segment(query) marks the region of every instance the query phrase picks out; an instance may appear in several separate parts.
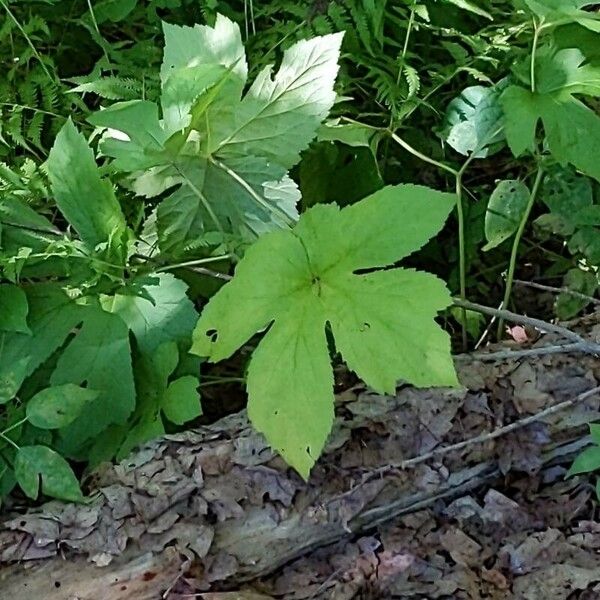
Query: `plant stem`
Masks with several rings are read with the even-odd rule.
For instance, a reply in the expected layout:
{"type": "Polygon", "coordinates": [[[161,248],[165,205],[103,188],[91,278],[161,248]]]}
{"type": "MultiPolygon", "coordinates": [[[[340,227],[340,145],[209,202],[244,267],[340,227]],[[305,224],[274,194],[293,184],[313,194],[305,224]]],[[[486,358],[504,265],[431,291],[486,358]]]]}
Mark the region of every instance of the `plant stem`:
{"type": "Polygon", "coordinates": [[[194,260],[173,264],[164,266],[154,270],[155,274],[156,273],[164,272],[174,270],[180,268],[193,267],[220,261],[229,259],[234,256],[231,254],[226,254],[224,255],[194,260]]]}
{"type": "Polygon", "coordinates": [[[24,424],[28,421],[27,416],[19,421],[2,431],[3,436],[4,435],[9,432],[24,424]]]}
{"type": "Polygon", "coordinates": [[[458,171],[455,169],[423,154],[411,146],[404,140],[391,131],[389,131],[389,134],[392,139],[409,153],[423,161],[449,173],[455,177],[458,177],[458,171]]]}
{"type": "Polygon", "coordinates": [[[20,450],[20,446],[17,444],[11,439],[2,432],[0,432],[0,438],[12,446],[18,451],[20,450]]]}
{"type": "MultiPolygon", "coordinates": [[[[522,237],[541,184],[543,179],[544,174],[541,165],[539,165],[534,183],[528,203],[514,238],[510,259],[505,291],[501,309],[505,310],[509,303],[513,284],[517,258],[520,242],[522,237]]],[[[500,317],[498,324],[497,336],[501,339],[503,331],[504,320],[500,317]]]]}
{"type": "MultiPolygon", "coordinates": [[[[414,24],[415,16],[415,11],[417,0],[413,0],[410,10],[410,14],[408,22],[407,29],[402,51],[400,58],[396,82],[396,86],[399,86],[401,80],[405,65],[409,42],[414,24]]],[[[390,117],[389,128],[393,130],[396,117],[395,102],[390,112],[390,117]]]]}
{"type": "Polygon", "coordinates": [[[537,49],[540,34],[542,30],[541,27],[543,24],[543,19],[538,23],[534,20],[534,35],[532,44],[531,59],[530,66],[531,92],[536,93],[535,74],[535,68],[537,49]]]}

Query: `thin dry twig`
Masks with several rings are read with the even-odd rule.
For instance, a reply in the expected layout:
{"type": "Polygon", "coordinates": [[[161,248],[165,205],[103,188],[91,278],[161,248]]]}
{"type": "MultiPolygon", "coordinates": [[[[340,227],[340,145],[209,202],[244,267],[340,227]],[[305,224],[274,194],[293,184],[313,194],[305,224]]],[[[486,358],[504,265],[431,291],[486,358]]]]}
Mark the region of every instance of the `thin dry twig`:
{"type": "Polygon", "coordinates": [[[373,471],[359,483],[343,494],[341,497],[350,496],[359,488],[374,480],[394,472],[402,471],[411,468],[435,458],[443,456],[453,452],[459,451],[471,446],[484,443],[506,435],[540,421],[547,417],[571,407],[590,398],[595,395],[600,394],[600,385],[569,399],[551,406],[537,413],[523,418],[507,425],[454,444],[440,447],[418,456],[396,463],[391,463],[373,471]]]}
{"type": "Polygon", "coordinates": [[[575,342],[562,344],[544,346],[519,350],[505,350],[494,352],[483,352],[459,354],[454,356],[455,360],[463,362],[476,360],[486,362],[508,360],[563,353],[589,353],[596,354],[597,352],[595,345],[590,346],[588,342],[583,343],[575,342]]]}
{"type": "Polygon", "coordinates": [[[554,333],[562,337],[578,344],[589,353],[594,354],[600,354],[600,344],[587,341],[578,334],[564,327],[537,319],[520,315],[504,309],[498,309],[458,299],[454,299],[453,303],[457,306],[480,313],[498,317],[511,322],[532,327],[546,333],[554,333]]]}
{"type": "Polygon", "coordinates": [[[538,283],[519,280],[515,280],[513,284],[544,291],[548,291],[554,293],[562,293],[567,294],[594,304],[600,306],[600,299],[572,290],[566,287],[556,287],[538,283]]]}
{"type": "Polygon", "coordinates": [[[521,429],[586,400],[595,395],[600,394],[600,386],[597,386],[575,397],[553,405],[545,409],[538,413],[525,417],[507,425],[490,432],[481,434],[458,443],[438,448],[417,457],[403,461],[397,464],[394,468],[401,469],[406,469],[422,463],[432,458],[437,457],[453,452],[458,451],[473,445],[484,443],[503,436],[516,430],[521,429]]]}

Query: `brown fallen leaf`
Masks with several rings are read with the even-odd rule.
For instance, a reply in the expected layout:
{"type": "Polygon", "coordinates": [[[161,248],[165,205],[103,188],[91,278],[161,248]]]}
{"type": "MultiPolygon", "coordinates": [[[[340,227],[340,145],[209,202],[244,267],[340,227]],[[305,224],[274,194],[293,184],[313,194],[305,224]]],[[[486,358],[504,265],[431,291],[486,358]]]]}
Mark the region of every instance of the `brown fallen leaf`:
{"type": "Polygon", "coordinates": [[[440,541],[443,548],[448,551],[455,563],[462,566],[475,567],[479,565],[481,561],[482,546],[456,527],[452,527],[440,536],[440,541]]]}

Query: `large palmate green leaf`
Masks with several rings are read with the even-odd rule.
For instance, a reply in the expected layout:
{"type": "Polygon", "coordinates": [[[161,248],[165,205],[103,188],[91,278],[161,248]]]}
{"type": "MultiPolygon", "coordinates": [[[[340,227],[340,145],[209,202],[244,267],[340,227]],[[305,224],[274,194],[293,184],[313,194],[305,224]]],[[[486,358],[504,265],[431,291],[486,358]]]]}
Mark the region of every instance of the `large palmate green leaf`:
{"type": "Polygon", "coordinates": [[[229,356],[257,332],[272,324],[252,357],[248,374],[249,414],[256,427],[265,434],[273,447],[305,477],[322,450],[333,420],[333,380],[325,329],[329,323],[338,349],[350,367],[369,384],[381,392],[393,393],[400,378],[419,386],[457,384],[449,350],[449,339],[432,318],[451,301],[444,283],[428,274],[402,269],[371,271],[390,265],[419,248],[441,228],[455,201],[455,196],[416,186],[386,187],[357,204],[340,210],[336,205],[318,205],[303,215],[294,230],[269,233],[252,246],[238,265],[233,281],[225,285],[204,309],[194,335],[193,352],[216,362],[229,356]],[[357,274],[356,270],[370,269],[371,273],[357,274]]]}
{"type": "Polygon", "coordinates": [[[264,68],[243,96],[248,71],[238,25],[219,15],[214,28],[199,25],[192,28],[164,24],[165,49],[161,75],[161,108],[148,101],[120,102],[91,116],[90,122],[107,129],[101,146],[102,152],[113,158],[115,169],[129,174],[130,185],[137,194],[152,198],[170,189],[173,193],[157,207],[157,224],[161,252],[176,255],[193,249],[207,232],[218,232],[223,240],[229,233],[250,241],[267,231],[283,227],[296,220],[299,191],[287,173],[313,138],[336,98],[333,90],[342,35],[334,34],[296,43],[285,52],[277,73],[273,77],[271,67],[264,68]]]}
{"type": "Polygon", "coordinates": [[[600,162],[597,158],[600,154],[600,117],[577,98],[575,94],[600,96],[600,67],[586,62],[580,51],[576,49],[564,49],[556,51],[547,50],[537,60],[535,93],[528,88],[512,85],[503,93],[502,99],[505,115],[505,129],[508,142],[516,157],[526,150],[531,150],[535,147],[537,123],[542,120],[549,149],[559,162],[572,164],[583,172],[600,180],[600,162]]]}

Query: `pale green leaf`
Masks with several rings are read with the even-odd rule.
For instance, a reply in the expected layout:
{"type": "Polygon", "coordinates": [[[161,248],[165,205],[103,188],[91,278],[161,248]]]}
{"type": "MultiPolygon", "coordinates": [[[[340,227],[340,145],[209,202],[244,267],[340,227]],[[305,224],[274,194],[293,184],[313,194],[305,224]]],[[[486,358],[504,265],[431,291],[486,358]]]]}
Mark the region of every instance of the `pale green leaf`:
{"type": "Polygon", "coordinates": [[[247,67],[245,53],[239,28],[234,22],[221,15],[217,15],[214,28],[197,24],[193,27],[184,27],[163,23],[165,46],[163,62],[161,68],[161,79],[163,84],[174,71],[182,68],[208,64],[221,65],[227,68],[233,67],[234,72],[240,80],[240,92],[245,82],[247,75],[247,67]]]}
{"type": "Polygon", "coordinates": [[[115,239],[118,243],[127,230],[124,217],[110,182],[101,178],[95,160],[93,152],[82,135],[78,133],[72,122],[68,120],[57,136],[46,163],[47,172],[50,179],[57,206],[91,251],[99,244],[115,239]]]}
{"type": "Polygon", "coordinates": [[[324,446],[331,422],[333,391],[325,328],[330,323],[338,349],[351,367],[378,391],[392,393],[399,378],[417,385],[456,385],[457,381],[449,351],[449,338],[432,320],[451,300],[444,284],[431,275],[398,269],[359,275],[355,271],[388,266],[421,247],[440,229],[455,203],[455,197],[418,186],[386,187],[363,201],[341,210],[336,205],[318,205],[303,215],[294,230],[270,233],[251,246],[237,267],[234,279],[220,290],[205,307],[194,335],[193,352],[214,361],[228,357],[254,334],[275,322],[253,355],[248,373],[249,413],[255,426],[266,434],[270,442],[304,477],[324,446]]]}
{"type": "Polygon", "coordinates": [[[289,308],[295,312],[274,324],[253,354],[247,377],[247,387],[249,395],[248,414],[253,424],[264,434],[273,448],[306,479],[323,448],[331,429],[334,414],[333,377],[324,326],[326,317],[316,298],[307,291],[303,298],[293,298],[297,301],[289,308]]]}
{"type": "Polygon", "coordinates": [[[17,481],[27,496],[34,500],[38,499],[41,479],[41,492],[48,496],[68,501],[77,502],[83,500],[78,481],[68,463],[58,454],[46,446],[22,446],[15,455],[14,470],[17,481]]]}
{"type": "Polygon", "coordinates": [[[297,220],[298,189],[287,173],[313,138],[336,98],[333,87],[337,70],[341,33],[299,42],[287,49],[277,73],[272,77],[270,67],[263,69],[242,97],[247,71],[238,25],[219,15],[214,28],[199,26],[193,28],[165,25],[165,50],[161,76],[162,121],[158,120],[157,105],[117,105],[92,116],[89,122],[108,129],[101,145],[102,152],[114,159],[115,169],[128,173],[130,186],[139,195],[153,198],[171,189],[172,194],[159,204],[157,212],[157,230],[161,252],[177,256],[193,251],[208,234],[217,233],[225,240],[231,234],[248,242],[268,231],[285,227],[297,220]],[[138,139],[150,135],[153,141],[138,139]],[[127,116],[135,109],[133,119],[127,116]]]}
{"type": "Polygon", "coordinates": [[[502,147],[504,139],[502,109],[499,98],[502,87],[493,87],[473,86],[463,90],[459,97],[455,98],[448,106],[446,115],[444,136],[449,145],[462,155],[468,156],[474,153],[476,158],[483,158],[499,151],[502,147]]]}
{"type": "Polygon", "coordinates": [[[169,384],[161,401],[161,407],[166,417],[175,424],[182,425],[200,416],[201,412],[200,398],[198,392],[198,378],[193,376],[188,375],[179,378],[169,384]]]}
{"type": "Polygon", "coordinates": [[[31,332],[27,324],[27,316],[29,309],[27,298],[25,292],[18,286],[11,284],[0,284],[0,330],[21,333],[30,334],[31,332]]]}
{"type": "Polygon", "coordinates": [[[200,64],[196,66],[179,69],[172,72],[163,83],[161,98],[163,121],[163,127],[166,133],[170,134],[184,129],[190,125],[192,118],[191,110],[197,99],[229,74],[229,70],[225,66],[218,64],[200,64]]]}
{"type": "Polygon", "coordinates": [[[498,183],[489,200],[485,220],[485,235],[488,243],[482,249],[486,251],[496,247],[511,237],[517,230],[525,212],[530,198],[530,193],[527,187],[523,182],[516,180],[503,180],[498,183]]]}
{"type": "Polygon", "coordinates": [[[300,152],[306,148],[315,135],[320,124],[327,115],[335,100],[334,84],[338,69],[338,60],[343,34],[333,34],[298,42],[286,50],[277,74],[272,79],[272,68],[267,67],[261,71],[230,119],[211,123],[212,142],[209,146],[210,153],[219,153],[224,157],[261,156],[288,169],[298,162],[300,152]]]}
{"type": "Polygon", "coordinates": [[[133,100],[126,102],[120,102],[91,115],[87,120],[92,124],[98,127],[108,127],[115,131],[110,131],[104,136],[102,146],[103,150],[107,155],[115,157],[115,166],[119,169],[125,171],[149,168],[164,162],[163,151],[163,146],[168,137],[161,126],[159,120],[158,108],[155,103],[143,100],[133,100]],[[115,132],[122,132],[116,136],[115,132]]]}
{"type": "Polygon", "coordinates": [[[26,415],[31,424],[42,429],[56,429],[66,426],[75,420],[87,406],[89,402],[96,400],[99,395],[97,391],[85,388],[70,383],[62,385],[46,388],[39,392],[27,402],[26,415]]]}
{"type": "Polygon", "coordinates": [[[101,306],[108,312],[119,315],[136,337],[137,343],[142,352],[153,353],[162,343],[173,340],[188,340],[198,316],[193,304],[186,294],[188,285],[168,272],[133,281],[130,288],[125,288],[114,295],[101,297],[101,306]]]}

